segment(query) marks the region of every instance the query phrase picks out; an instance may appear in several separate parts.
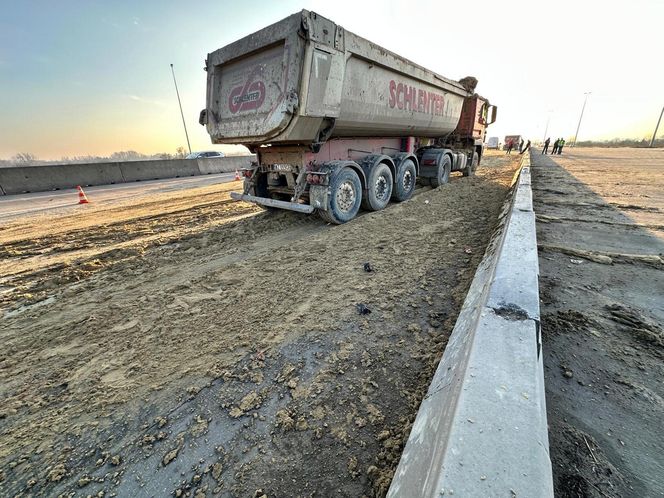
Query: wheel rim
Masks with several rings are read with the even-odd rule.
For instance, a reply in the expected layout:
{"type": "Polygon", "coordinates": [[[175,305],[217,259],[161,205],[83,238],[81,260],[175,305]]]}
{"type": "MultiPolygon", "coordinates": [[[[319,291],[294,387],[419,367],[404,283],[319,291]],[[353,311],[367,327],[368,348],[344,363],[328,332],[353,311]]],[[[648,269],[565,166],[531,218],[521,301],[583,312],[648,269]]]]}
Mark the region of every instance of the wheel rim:
{"type": "Polygon", "coordinates": [[[388,197],[388,183],[387,179],[384,175],[380,175],[377,179],[375,183],[375,194],[377,199],[384,200],[388,197]]]}
{"type": "Polygon", "coordinates": [[[341,211],[346,212],[350,211],[353,207],[355,203],[356,197],[355,189],[353,184],[349,179],[340,185],[335,195],[336,199],[337,206],[341,211]]]}
{"type": "Polygon", "coordinates": [[[405,191],[409,191],[411,188],[413,184],[413,177],[412,173],[409,170],[404,173],[402,181],[402,185],[405,191]]]}

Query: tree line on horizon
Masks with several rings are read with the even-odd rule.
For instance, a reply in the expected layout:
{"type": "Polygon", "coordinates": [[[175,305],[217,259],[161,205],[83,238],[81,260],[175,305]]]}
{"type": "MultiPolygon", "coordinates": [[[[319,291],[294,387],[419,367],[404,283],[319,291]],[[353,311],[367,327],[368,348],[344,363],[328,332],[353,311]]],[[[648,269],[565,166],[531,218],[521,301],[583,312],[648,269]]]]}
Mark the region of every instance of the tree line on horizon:
{"type": "MultiPolygon", "coordinates": [[[[143,154],[132,150],[115,152],[107,156],[84,155],[80,156],[64,156],[59,160],[41,160],[34,154],[27,152],[17,153],[8,160],[0,159],[0,167],[39,165],[74,164],[79,164],[105,162],[116,162],[150,160],[158,160],[181,159],[185,158],[187,154],[185,148],[181,146],[176,148],[175,154],[163,152],[152,154],[143,154]]],[[[646,148],[650,147],[650,139],[635,139],[616,138],[602,141],[588,140],[578,141],[574,146],[579,147],[601,147],[610,148],[623,147],[646,148]]],[[[653,147],[659,148],[664,147],[664,136],[654,140],[653,147]]],[[[566,141],[569,145],[572,140],[566,141]]]]}
{"type": "Polygon", "coordinates": [[[132,150],[115,152],[107,156],[86,155],[78,156],[64,156],[59,160],[41,160],[34,154],[27,152],[21,152],[16,154],[9,159],[0,159],[0,167],[40,165],[77,164],[108,162],[142,161],[147,160],[161,160],[184,159],[187,154],[187,150],[181,146],[176,148],[175,154],[164,152],[152,154],[144,154],[132,150]]]}
{"type": "Polygon", "coordinates": [[[21,152],[14,155],[8,160],[0,160],[0,165],[5,166],[49,165],[62,164],[76,164],[106,162],[114,162],[152,160],[182,159],[186,157],[187,153],[185,148],[180,146],[176,150],[174,154],[164,152],[153,154],[143,154],[132,150],[115,152],[107,156],[86,155],[78,156],[64,156],[59,160],[41,160],[34,154],[27,152],[21,152]]]}
{"type": "MultiPolygon", "coordinates": [[[[651,139],[644,138],[642,139],[631,139],[615,138],[610,140],[598,141],[589,140],[579,141],[574,145],[577,147],[604,147],[609,148],[622,147],[649,148],[651,139]]],[[[664,137],[655,139],[652,147],[664,147],[664,137]]]]}

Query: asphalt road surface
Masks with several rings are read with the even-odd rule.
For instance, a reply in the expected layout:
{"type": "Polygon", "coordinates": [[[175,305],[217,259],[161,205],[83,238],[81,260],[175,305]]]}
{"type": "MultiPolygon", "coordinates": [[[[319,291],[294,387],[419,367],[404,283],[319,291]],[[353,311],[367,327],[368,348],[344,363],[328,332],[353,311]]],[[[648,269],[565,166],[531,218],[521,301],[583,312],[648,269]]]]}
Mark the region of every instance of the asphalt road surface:
{"type": "MultiPolygon", "coordinates": [[[[135,196],[157,193],[170,192],[228,182],[234,180],[235,173],[223,173],[217,174],[184,178],[177,178],[88,187],[84,189],[89,201],[96,204],[107,205],[135,196]]],[[[55,213],[60,212],[64,213],[72,207],[78,205],[78,195],[76,189],[68,189],[48,192],[41,192],[0,196],[0,220],[12,220],[29,213],[44,212],[51,211],[55,213]]]]}

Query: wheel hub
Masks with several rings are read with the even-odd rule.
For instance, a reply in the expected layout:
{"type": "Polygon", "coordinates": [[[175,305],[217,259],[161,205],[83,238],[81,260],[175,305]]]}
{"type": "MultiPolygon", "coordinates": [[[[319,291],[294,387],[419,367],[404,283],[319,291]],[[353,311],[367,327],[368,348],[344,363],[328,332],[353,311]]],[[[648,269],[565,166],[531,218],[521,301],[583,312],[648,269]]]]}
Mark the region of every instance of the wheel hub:
{"type": "Polygon", "coordinates": [[[382,175],[377,178],[375,185],[375,194],[377,199],[385,200],[388,188],[387,179],[382,175]]]}
{"type": "Polygon", "coordinates": [[[342,183],[337,190],[336,195],[337,206],[338,206],[340,210],[347,212],[354,206],[356,197],[354,186],[351,181],[347,181],[342,183]]]}
{"type": "Polygon", "coordinates": [[[413,176],[411,172],[410,171],[406,171],[403,176],[402,183],[403,187],[405,191],[409,191],[411,189],[413,182],[413,176]]]}

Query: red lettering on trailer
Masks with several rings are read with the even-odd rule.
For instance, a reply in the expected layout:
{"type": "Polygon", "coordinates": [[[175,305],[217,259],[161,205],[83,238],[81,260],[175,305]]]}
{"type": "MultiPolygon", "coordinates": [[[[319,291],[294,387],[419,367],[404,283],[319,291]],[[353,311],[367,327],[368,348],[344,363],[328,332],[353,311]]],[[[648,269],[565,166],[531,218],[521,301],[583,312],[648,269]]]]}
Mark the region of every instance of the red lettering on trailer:
{"type": "Polygon", "coordinates": [[[404,109],[412,110],[411,94],[412,92],[413,87],[408,86],[404,84],[404,109]]]}
{"type": "Polygon", "coordinates": [[[389,94],[388,105],[391,109],[396,107],[401,110],[409,110],[409,111],[435,115],[444,115],[446,108],[446,102],[443,94],[439,94],[434,92],[390,80],[389,85],[389,94]]]}

